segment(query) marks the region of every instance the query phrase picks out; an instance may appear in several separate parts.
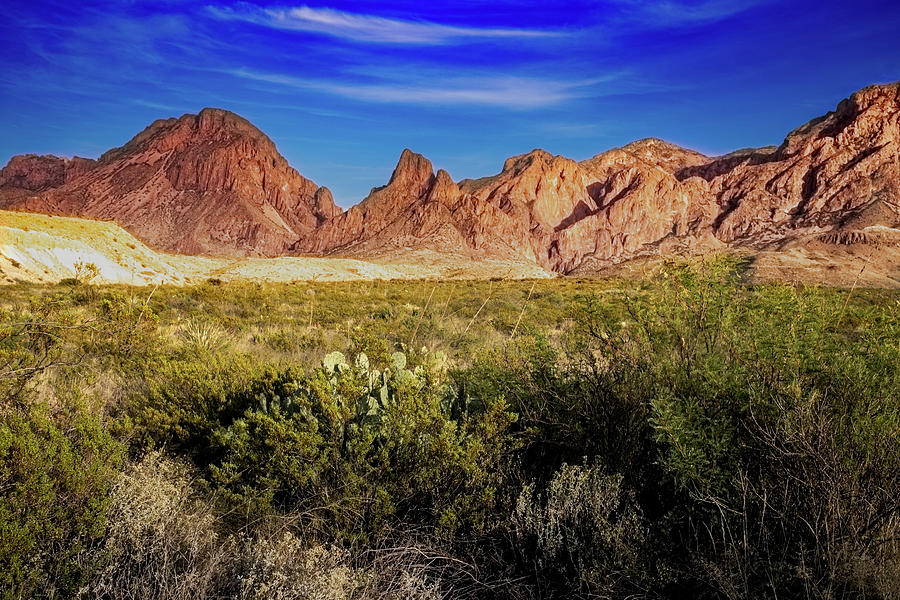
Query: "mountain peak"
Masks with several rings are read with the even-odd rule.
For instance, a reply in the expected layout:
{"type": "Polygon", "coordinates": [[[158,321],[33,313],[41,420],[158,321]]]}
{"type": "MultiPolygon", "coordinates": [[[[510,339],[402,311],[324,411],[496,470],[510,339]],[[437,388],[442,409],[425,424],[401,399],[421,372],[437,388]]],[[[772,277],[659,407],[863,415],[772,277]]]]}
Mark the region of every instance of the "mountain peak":
{"type": "Polygon", "coordinates": [[[552,154],[540,148],[536,148],[527,153],[510,157],[505,161],[501,172],[520,171],[534,164],[541,164],[548,163],[556,157],[552,154]]]}
{"type": "Polygon", "coordinates": [[[203,109],[196,115],[184,115],[181,119],[193,120],[197,129],[202,132],[212,132],[227,131],[236,134],[269,139],[266,135],[248,120],[238,114],[224,109],[207,107],[203,109]]]}
{"type": "Polygon", "coordinates": [[[653,149],[669,151],[695,152],[657,137],[648,137],[635,140],[622,147],[622,149],[630,151],[641,151],[647,149],[653,149]]]}
{"type": "Polygon", "coordinates": [[[834,111],[813,119],[790,132],[776,152],[774,156],[780,159],[808,152],[820,139],[829,138],[844,141],[853,139],[855,144],[862,143],[869,146],[875,146],[875,138],[882,138],[890,129],[891,117],[900,113],[900,81],[895,83],[870,85],[855,92],[840,102],[834,111]]]}
{"type": "MultiPolygon", "coordinates": [[[[862,107],[868,106],[876,102],[883,101],[900,103],[900,81],[884,84],[874,84],[863,88],[853,93],[847,100],[852,103],[862,107]]],[[[839,104],[838,110],[841,109],[839,104]]]]}
{"type": "Polygon", "coordinates": [[[340,213],[329,191],[301,176],[278,152],[273,142],[246,119],[229,111],[207,107],[196,114],[155,121],[121,147],[106,152],[97,163],[80,159],[69,161],[56,157],[35,157],[23,159],[4,170],[2,179],[25,184],[42,195],[21,200],[33,211],[112,219],[155,248],[189,254],[244,255],[270,255],[283,253],[301,235],[340,213]]]}
{"type": "Polygon", "coordinates": [[[655,137],[649,137],[634,141],[622,147],[621,149],[650,164],[655,165],[673,174],[686,168],[698,166],[709,162],[710,158],[700,153],[655,137]]]}
{"type": "Polygon", "coordinates": [[[446,170],[440,169],[436,173],[432,187],[428,195],[428,200],[437,201],[445,203],[453,202],[460,195],[460,189],[446,170]]]}
{"type": "Polygon", "coordinates": [[[500,174],[455,183],[445,170],[437,170],[425,156],[404,148],[386,186],[375,188],[363,201],[343,214],[334,204],[331,193],[299,175],[277,151],[273,142],[243,117],[217,107],[153,123],[124,146],[106,153],[100,161],[29,155],[15,157],[0,173],[0,206],[115,220],[154,247],[185,253],[235,255],[295,252],[373,252],[433,243],[483,256],[517,256],[565,273],[587,261],[605,265],[657,250],[668,240],[687,246],[709,242],[756,247],[865,226],[900,226],[897,192],[900,175],[900,83],[865,87],[840,103],[835,110],[792,131],[778,150],[759,149],[713,158],[657,138],[641,139],[580,162],[539,149],[507,159],[500,174]]]}
{"type": "Polygon", "coordinates": [[[178,147],[206,141],[222,142],[227,141],[235,142],[245,140],[262,148],[269,153],[277,155],[275,144],[260,130],[246,119],[235,113],[223,109],[207,107],[195,114],[189,113],[182,116],[156,120],[121,147],[112,149],[101,156],[99,160],[103,163],[121,158],[122,156],[143,150],[152,149],[162,152],[166,152],[178,147]]]}
{"type": "Polygon", "coordinates": [[[427,158],[420,154],[414,152],[407,148],[403,150],[396,166],[388,183],[389,186],[420,186],[429,180],[433,175],[433,167],[431,162],[427,158]]]}

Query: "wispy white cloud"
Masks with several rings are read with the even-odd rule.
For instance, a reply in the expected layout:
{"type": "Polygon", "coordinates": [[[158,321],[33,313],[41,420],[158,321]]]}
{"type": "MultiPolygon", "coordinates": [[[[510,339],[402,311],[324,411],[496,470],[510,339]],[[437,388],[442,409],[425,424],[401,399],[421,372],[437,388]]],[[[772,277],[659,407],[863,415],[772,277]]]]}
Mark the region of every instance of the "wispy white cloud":
{"type": "Polygon", "coordinates": [[[161,111],[166,113],[174,115],[180,112],[183,113],[189,112],[191,107],[177,107],[170,104],[148,101],[141,98],[134,98],[129,100],[132,104],[161,111]]]}
{"type": "Polygon", "coordinates": [[[544,122],[539,124],[539,130],[561,137],[568,138],[595,138],[609,128],[607,123],[562,122],[544,122]]]}
{"type": "Polygon", "coordinates": [[[611,0],[610,3],[618,8],[619,12],[615,20],[629,25],[632,29],[640,30],[663,29],[712,24],[732,17],[773,1],[772,0],[611,0]]]}
{"type": "Polygon", "coordinates": [[[451,25],[421,20],[398,19],[326,8],[311,7],[304,5],[297,7],[262,7],[247,3],[241,3],[233,7],[208,6],[207,11],[218,19],[243,21],[278,29],[311,32],[362,42],[419,45],[439,45],[467,39],[526,38],[556,37],[564,34],[559,31],[533,29],[474,27],[451,25]]]}
{"type": "Polygon", "coordinates": [[[338,82],[242,69],[229,71],[233,75],[250,80],[261,81],[297,89],[317,91],[363,101],[383,103],[429,105],[462,105],[489,106],[520,110],[543,108],[581,97],[593,96],[597,92],[589,90],[592,86],[615,79],[618,75],[574,81],[567,81],[525,76],[460,76],[442,80],[438,86],[425,81],[338,82]]]}

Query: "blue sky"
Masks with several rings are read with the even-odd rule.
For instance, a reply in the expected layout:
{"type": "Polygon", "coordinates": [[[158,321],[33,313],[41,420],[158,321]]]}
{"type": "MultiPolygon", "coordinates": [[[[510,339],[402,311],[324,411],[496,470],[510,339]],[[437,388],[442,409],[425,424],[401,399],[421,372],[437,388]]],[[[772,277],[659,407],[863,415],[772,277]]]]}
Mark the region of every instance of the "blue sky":
{"type": "Polygon", "coordinates": [[[274,140],[282,154],[304,175],[331,188],[338,203],[346,208],[362,199],[373,186],[385,184],[403,147],[423,153],[457,179],[497,173],[506,157],[539,147],[580,160],[638,138],[656,136],[708,153],[723,153],[740,147],[778,144],[790,129],[833,108],[840,99],[866,84],[900,80],[900,5],[897,1],[655,0],[558,3],[532,0],[478,2],[369,1],[359,2],[210,2],[156,1],[6,2],[0,8],[0,162],[24,152],[93,156],[124,143],[154,119],[196,112],[207,105],[225,108],[247,117],[274,140]]]}

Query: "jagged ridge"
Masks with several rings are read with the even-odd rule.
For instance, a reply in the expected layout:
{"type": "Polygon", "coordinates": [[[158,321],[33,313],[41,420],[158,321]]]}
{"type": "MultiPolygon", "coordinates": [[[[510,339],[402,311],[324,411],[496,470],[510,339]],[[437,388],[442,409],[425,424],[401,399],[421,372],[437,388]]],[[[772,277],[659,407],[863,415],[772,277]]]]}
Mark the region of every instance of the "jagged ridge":
{"type": "Polygon", "coordinates": [[[498,175],[456,183],[423,156],[404,149],[389,182],[345,213],[335,207],[327,188],[319,188],[290,167],[267,137],[242,117],[216,109],[155,122],[123,147],[106,152],[98,161],[28,156],[16,157],[0,173],[0,205],[46,212],[114,219],[155,247],[182,252],[232,255],[298,253],[362,255],[392,253],[422,246],[467,256],[526,259],[563,273],[588,264],[607,265],[649,252],[686,249],[700,251],[723,246],[770,247],[807,236],[845,241],[864,238],[852,234],[822,237],[823,233],[879,226],[891,229],[900,224],[900,83],[866,87],[842,102],[835,111],[793,130],[778,148],[749,149],[714,158],[650,137],[579,162],[539,150],[507,159],[498,175]]]}

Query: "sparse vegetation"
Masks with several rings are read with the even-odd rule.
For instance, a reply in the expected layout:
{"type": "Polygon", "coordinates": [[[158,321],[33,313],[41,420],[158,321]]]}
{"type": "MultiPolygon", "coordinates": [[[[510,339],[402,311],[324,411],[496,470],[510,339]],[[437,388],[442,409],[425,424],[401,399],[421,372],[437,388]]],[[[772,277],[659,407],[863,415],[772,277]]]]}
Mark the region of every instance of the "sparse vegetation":
{"type": "Polygon", "coordinates": [[[741,283],[741,263],[720,256],[698,263],[675,262],[650,280],[260,284],[211,281],[195,287],[50,286],[12,285],[0,289],[0,570],[4,597],[216,598],[900,598],[900,293],[741,283]]]}

